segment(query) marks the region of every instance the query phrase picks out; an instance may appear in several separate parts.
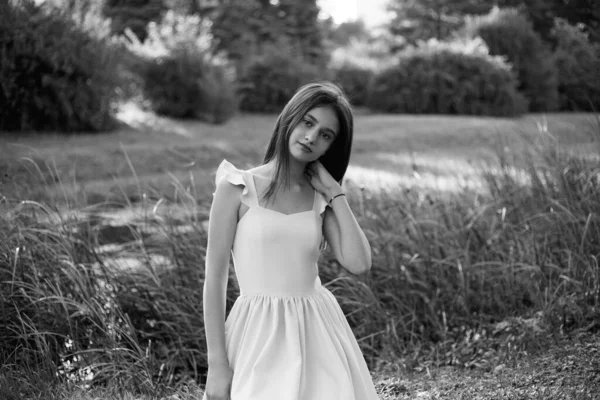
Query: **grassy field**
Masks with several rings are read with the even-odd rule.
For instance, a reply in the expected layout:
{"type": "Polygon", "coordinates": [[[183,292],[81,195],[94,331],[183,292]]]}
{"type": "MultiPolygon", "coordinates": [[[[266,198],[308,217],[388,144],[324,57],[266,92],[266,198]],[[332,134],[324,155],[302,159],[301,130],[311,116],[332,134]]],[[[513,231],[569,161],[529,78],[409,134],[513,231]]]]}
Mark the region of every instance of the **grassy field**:
{"type": "MultiPolygon", "coordinates": [[[[149,196],[159,197],[173,193],[172,180],[173,176],[188,185],[192,178],[198,188],[210,188],[215,168],[224,157],[242,168],[259,163],[273,128],[276,115],[242,115],[224,125],[218,126],[189,121],[177,121],[148,114],[133,108],[122,112],[120,118],[128,124],[114,133],[102,135],[80,135],[0,136],[0,166],[3,192],[11,197],[62,201],[65,196],[81,199],[84,192],[92,204],[105,200],[122,201],[122,191],[132,196],[138,193],[140,183],[149,196]],[[16,162],[25,157],[32,161],[16,162]],[[39,174],[34,164],[41,168],[39,174]]],[[[358,115],[352,161],[347,179],[355,184],[370,187],[390,186],[417,187],[455,191],[466,185],[476,185],[481,162],[494,162],[497,167],[498,150],[503,149],[516,156],[532,141],[544,139],[543,126],[566,148],[576,151],[595,153],[590,144],[599,123],[593,114],[552,114],[547,115],[531,115],[518,119],[441,116],[358,115]]],[[[205,198],[208,191],[198,193],[205,198]]]]}
{"type": "MultiPolygon", "coordinates": [[[[320,263],[322,279],[339,300],[373,371],[382,399],[547,399],[592,399],[599,390],[597,353],[600,349],[600,272],[599,121],[593,114],[528,115],[519,119],[437,116],[390,116],[358,112],[352,162],[345,183],[352,206],[373,247],[373,268],[369,276],[353,277],[343,271],[326,253],[320,263]]],[[[186,381],[201,382],[206,366],[201,310],[205,231],[216,166],[225,157],[241,169],[259,163],[275,119],[275,115],[241,115],[222,126],[164,119],[130,107],[121,112],[122,129],[105,135],[0,135],[0,294],[0,334],[7,339],[0,347],[0,398],[72,399],[119,398],[195,398],[201,388],[186,381]],[[79,389],[96,382],[96,389],[79,389]]],[[[235,299],[237,287],[231,275],[228,305],[235,299]]]]}

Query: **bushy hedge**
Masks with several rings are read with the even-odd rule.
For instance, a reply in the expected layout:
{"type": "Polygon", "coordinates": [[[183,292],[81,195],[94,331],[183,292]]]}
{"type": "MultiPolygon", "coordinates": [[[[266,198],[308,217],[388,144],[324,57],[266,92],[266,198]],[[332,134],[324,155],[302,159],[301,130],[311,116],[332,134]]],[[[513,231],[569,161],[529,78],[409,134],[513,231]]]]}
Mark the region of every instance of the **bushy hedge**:
{"type": "Polygon", "coordinates": [[[239,81],[240,109],[249,112],[279,112],[285,105],[301,85],[317,80],[326,79],[321,70],[297,57],[293,56],[283,49],[275,48],[269,48],[262,54],[254,58],[243,71],[239,81]]]}
{"type": "Polygon", "coordinates": [[[505,56],[512,65],[519,79],[519,90],[529,99],[529,107],[531,111],[551,111],[558,108],[558,87],[557,71],[552,54],[540,37],[535,31],[530,21],[516,9],[509,8],[503,9],[494,8],[488,15],[469,19],[466,25],[466,31],[470,37],[481,37],[489,47],[491,54],[505,56]]]}
{"type": "Polygon", "coordinates": [[[141,76],[143,94],[150,103],[153,110],[159,114],[179,118],[195,118],[215,123],[223,123],[233,116],[237,108],[237,100],[234,85],[227,73],[226,65],[220,63],[219,58],[212,55],[212,40],[207,25],[197,16],[180,15],[171,11],[166,14],[159,24],[151,23],[148,28],[148,36],[143,43],[131,36],[130,51],[139,57],[137,63],[130,64],[130,69],[138,72],[141,76]]]}
{"type": "Polygon", "coordinates": [[[589,111],[600,111],[600,44],[591,42],[585,33],[578,28],[563,20],[557,20],[552,33],[557,43],[554,56],[559,73],[558,78],[559,106],[561,110],[572,111],[576,110],[589,111]]]}
{"type": "Polygon", "coordinates": [[[346,63],[338,67],[332,69],[333,80],[341,86],[349,98],[352,104],[358,106],[366,106],[370,82],[374,75],[374,72],[370,69],[346,63]]]}
{"type": "Polygon", "coordinates": [[[150,100],[152,108],[158,114],[179,118],[194,118],[216,123],[222,123],[228,120],[236,111],[236,100],[233,86],[226,78],[225,72],[217,67],[210,64],[199,55],[182,52],[178,52],[167,56],[149,60],[144,71],[144,95],[150,100]]]}
{"type": "Polygon", "coordinates": [[[500,58],[487,55],[481,43],[449,44],[432,42],[400,53],[397,65],[386,69],[375,77],[369,95],[368,106],[377,111],[395,113],[429,113],[509,116],[517,115],[527,110],[527,101],[516,89],[517,81],[509,66],[500,58]],[[481,46],[472,52],[468,46],[481,46]]]}
{"type": "Polygon", "coordinates": [[[96,131],[105,130],[113,126],[112,112],[117,93],[118,79],[116,72],[116,55],[107,39],[86,31],[58,10],[47,7],[38,7],[27,1],[15,2],[2,1],[0,5],[0,89],[0,130],[9,131],[35,130],[74,131],[96,131]]]}

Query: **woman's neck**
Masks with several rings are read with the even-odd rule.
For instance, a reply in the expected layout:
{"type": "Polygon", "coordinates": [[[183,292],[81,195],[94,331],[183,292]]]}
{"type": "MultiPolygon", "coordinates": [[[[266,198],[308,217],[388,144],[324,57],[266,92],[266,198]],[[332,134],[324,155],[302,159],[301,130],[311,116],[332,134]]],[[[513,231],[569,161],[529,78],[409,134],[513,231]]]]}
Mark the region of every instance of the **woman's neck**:
{"type": "Polygon", "coordinates": [[[297,160],[289,159],[289,179],[291,184],[303,185],[307,182],[306,178],[304,174],[305,170],[307,164],[296,161],[297,160]]]}
{"type": "MultiPolygon", "coordinates": [[[[307,164],[296,161],[297,160],[289,159],[289,182],[291,186],[303,186],[309,183],[308,182],[304,174],[305,169],[307,164]]],[[[276,162],[277,161],[273,160],[267,164],[271,164],[270,168],[272,172],[271,171],[271,176],[274,176],[276,166],[276,162]]]]}

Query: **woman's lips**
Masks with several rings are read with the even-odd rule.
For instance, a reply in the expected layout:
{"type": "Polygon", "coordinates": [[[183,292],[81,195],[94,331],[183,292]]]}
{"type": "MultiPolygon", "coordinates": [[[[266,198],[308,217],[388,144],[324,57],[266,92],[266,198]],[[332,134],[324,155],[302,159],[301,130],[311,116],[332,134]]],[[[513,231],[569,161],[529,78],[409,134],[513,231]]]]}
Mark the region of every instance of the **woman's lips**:
{"type": "Polygon", "coordinates": [[[302,143],[298,142],[303,149],[304,147],[304,150],[308,152],[312,152],[312,150],[306,145],[302,143]]]}

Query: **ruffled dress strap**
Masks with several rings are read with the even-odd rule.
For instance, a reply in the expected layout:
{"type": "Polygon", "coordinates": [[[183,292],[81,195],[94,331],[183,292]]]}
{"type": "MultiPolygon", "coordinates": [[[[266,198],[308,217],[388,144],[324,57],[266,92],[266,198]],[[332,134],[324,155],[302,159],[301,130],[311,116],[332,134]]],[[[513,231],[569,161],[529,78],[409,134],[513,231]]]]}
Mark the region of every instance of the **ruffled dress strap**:
{"type": "Polygon", "coordinates": [[[225,179],[234,185],[240,185],[244,187],[240,198],[241,202],[248,206],[255,206],[257,201],[256,198],[251,191],[253,187],[252,176],[246,171],[239,170],[235,166],[225,159],[224,159],[217,168],[215,180],[215,185],[218,185],[221,180],[225,179]]]}

